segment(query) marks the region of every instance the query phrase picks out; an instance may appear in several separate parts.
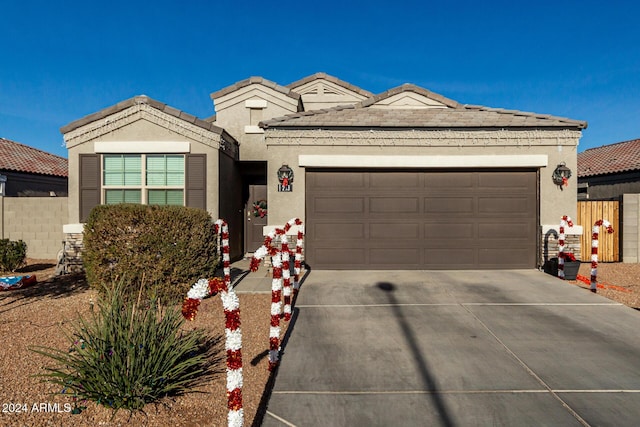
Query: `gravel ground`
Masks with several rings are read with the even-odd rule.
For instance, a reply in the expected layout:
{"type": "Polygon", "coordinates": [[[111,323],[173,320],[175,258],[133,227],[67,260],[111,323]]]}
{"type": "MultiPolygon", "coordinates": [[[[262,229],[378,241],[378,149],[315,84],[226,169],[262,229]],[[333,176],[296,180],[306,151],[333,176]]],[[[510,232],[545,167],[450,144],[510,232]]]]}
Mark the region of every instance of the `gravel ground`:
{"type": "MultiPolygon", "coordinates": [[[[640,309],[640,263],[631,264],[617,263],[599,263],[597,270],[597,293],[605,297],[633,308],[640,309]]],[[[581,263],[578,275],[578,279],[582,278],[583,280],[567,281],[588,289],[590,285],[591,263],[581,263]]]]}
{"type": "MultiPolygon", "coordinates": [[[[82,275],[70,275],[54,278],[52,262],[39,261],[22,270],[22,274],[35,274],[39,283],[24,289],[0,292],[0,341],[3,347],[0,356],[0,426],[122,426],[128,424],[135,426],[227,426],[226,377],[224,351],[224,314],[219,297],[208,298],[202,302],[195,321],[186,323],[186,328],[204,328],[210,337],[219,338],[221,343],[221,362],[216,376],[198,389],[199,393],[190,393],[174,398],[168,398],[159,404],[146,405],[143,412],[131,413],[120,410],[113,419],[113,410],[89,402],[81,403],[87,407],[80,415],[68,412],[73,406],[73,398],[61,395],[58,387],[33,377],[44,372],[43,367],[53,365],[50,360],[29,350],[29,346],[37,345],[61,349],[69,348],[69,342],[63,332],[78,315],[88,315],[91,300],[96,301],[96,293],[89,288],[82,275]]],[[[241,327],[243,336],[243,405],[245,416],[245,426],[258,425],[264,405],[260,403],[268,398],[270,376],[266,351],[268,347],[271,296],[267,294],[240,294],[241,327]]],[[[283,335],[287,325],[283,322],[283,335]]]]}
{"type": "MultiPolygon", "coordinates": [[[[227,426],[225,361],[221,362],[219,375],[198,389],[200,393],[190,393],[145,407],[144,412],[131,414],[127,411],[120,411],[112,418],[112,410],[90,402],[82,404],[88,407],[80,414],[65,412],[74,404],[70,397],[62,395],[57,387],[33,377],[44,371],[42,366],[51,365],[50,360],[28,350],[29,346],[38,345],[62,349],[68,348],[69,344],[63,332],[77,316],[88,314],[90,301],[96,301],[96,294],[88,286],[82,275],[53,276],[54,269],[51,261],[30,260],[29,266],[22,270],[23,274],[36,274],[39,280],[36,285],[16,291],[0,292],[0,342],[4,343],[0,357],[0,426],[121,426],[128,424],[135,426],[227,426]]],[[[267,351],[268,346],[270,299],[269,294],[239,294],[243,339],[243,402],[246,426],[259,425],[270,390],[267,351]]],[[[640,264],[601,263],[598,268],[598,294],[634,308],[640,308],[640,264]]],[[[189,328],[204,328],[211,337],[222,337],[224,333],[224,317],[220,299],[214,297],[203,301],[195,321],[185,324],[189,328]]],[[[582,263],[579,274],[588,282],[590,274],[590,263],[582,263]]],[[[585,288],[589,287],[588,283],[578,280],[569,282],[585,288]]]]}

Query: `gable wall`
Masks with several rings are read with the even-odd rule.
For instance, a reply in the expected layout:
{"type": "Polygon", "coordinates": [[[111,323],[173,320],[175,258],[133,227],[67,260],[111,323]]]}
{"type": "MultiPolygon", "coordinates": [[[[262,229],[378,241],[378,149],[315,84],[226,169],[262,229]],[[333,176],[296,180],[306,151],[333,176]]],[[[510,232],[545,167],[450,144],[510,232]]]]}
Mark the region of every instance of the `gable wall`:
{"type": "Polygon", "coordinates": [[[238,141],[241,146],[240,153],[240,160],[263,160],[266,152],[264,144],[263,130],[257,126],[261,121],[297,112],[299,103],[293,98],[264,86],[257,84],[253,84],[221,97],[214,100],[216,112],[216,125],[223,128],[238,141]]]}
{"type": "Polygon", "coordinates": [[[345,105],[352,105],[364,100],[366,96],[359,94],[327,80],[318,79],[297,87],[293,90],[301,95],[305,111],[309,111],[345,105]]]}
{"type": "Polygon", "coordinates": [[[210,144],[204,144],[151,121],[143,119],[139,119],[115,129],[94,139],[69,147],[68,159],[69,163],[69,223],[80,223],[79,190],[79,158],[80,154],[92,154],[96,153],[95,142],[104,143],[130,141],[134,146],[137,141],[149,141],[190,142],[190,154],[207,154],[207,209],[213,217],[217,219],[218,211],[218,152],[217,143],[213,137],[219,137],[211,132],[210,144]]]}

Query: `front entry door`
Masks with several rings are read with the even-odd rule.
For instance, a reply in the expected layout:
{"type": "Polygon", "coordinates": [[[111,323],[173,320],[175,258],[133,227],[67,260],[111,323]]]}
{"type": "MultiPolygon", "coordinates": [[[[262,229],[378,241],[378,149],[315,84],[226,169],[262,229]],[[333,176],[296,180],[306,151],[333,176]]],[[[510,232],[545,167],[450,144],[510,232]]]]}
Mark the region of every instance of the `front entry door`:
{"type": "Polygon", "coordinates": [[[246,206],[245,223],[246,237],[245,252],[252,253],[260,247],[264,243],[263,226],[267,225],[267,185],[249,185],[249,197],[246,206]]]}

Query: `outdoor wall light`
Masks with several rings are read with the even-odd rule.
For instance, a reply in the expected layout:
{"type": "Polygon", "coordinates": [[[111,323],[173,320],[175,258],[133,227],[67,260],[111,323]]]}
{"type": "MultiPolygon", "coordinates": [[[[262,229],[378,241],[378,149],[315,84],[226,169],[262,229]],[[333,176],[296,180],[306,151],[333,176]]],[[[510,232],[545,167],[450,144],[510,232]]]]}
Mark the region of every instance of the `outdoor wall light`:
{"type": "Polygon", "coordinates": [[[552,178],[554,183],[562,188],[562,186],[568,186],[568,180],[572,174],[571,170],[568,168],[564,162],[560,162],[562,163],[558,164],[553,173],[552,178]]]}
{"type": "Polygon", "coordinates": [[[294,174],[292,169],[288,165],[284,164],[277,170],[277,175],[279,183],[278,187],[278,191],[283,192],[292,192],[292,185],[294,178],[294,174]]]}

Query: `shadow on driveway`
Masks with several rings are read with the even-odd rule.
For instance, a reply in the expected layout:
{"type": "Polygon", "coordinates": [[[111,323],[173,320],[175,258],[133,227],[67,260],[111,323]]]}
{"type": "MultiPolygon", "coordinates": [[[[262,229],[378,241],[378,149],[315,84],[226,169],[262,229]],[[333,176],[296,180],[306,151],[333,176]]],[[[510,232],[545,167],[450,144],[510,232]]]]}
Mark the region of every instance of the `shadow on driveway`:
{"type": "MultiPolygon", "coordinates": [[[[389,305],[404,335],[404,337],[415,361],[416,366],[420,374],[426,390],[436,392],[438,389],[433,377],[430,373],[427,361],[420,350],[416,342],[416,337],[410,324],[406,319],[398,302],[394,294],[396,286],[389,282],[378,282],[376,285],[379,289],[385,292],[387,296],[389,305]]],[[[453,427],[454,425],[446,405],[442,399],[440,393],[428,393],[434,405],[438,412],[443,426],[449,427],[453,427]]]]}

